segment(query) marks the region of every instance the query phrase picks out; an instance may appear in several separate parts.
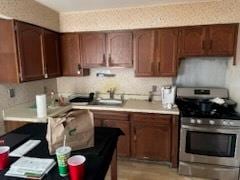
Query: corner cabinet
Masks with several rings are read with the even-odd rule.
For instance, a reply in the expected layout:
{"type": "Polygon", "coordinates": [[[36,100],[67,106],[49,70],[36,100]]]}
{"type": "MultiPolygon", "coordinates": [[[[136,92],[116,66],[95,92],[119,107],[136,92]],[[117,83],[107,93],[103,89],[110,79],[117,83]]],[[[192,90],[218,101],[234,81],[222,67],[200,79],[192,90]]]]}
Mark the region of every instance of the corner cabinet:
{"type": "Polygon", "coordinates": [[[1,68],[5,67],[3,72],[1,70],[0,77],[1,75],[0,82],[3,83],[19,83],[29,81],[36,80],[53,77],[56,77],[60,75],[60,69],[58,51],[58,33],[44,29],[43,28],[18,21],[12,20],[0,20],[0,37],[2,37],[0,43],[0,55],[3,59],[1,58],[0,64],[1,68]]]}
{"type": "Polygon", "coordinates": [[[60,39],[61,49],[61,53],[62,71],[62,75],[65,76],[85,76],[89,75],[89,69],[85,69],[83,68],[83,64],[81,56],[80,43],[81,37],[80,39],[80,34],[76,33],[66,33],[62,34],[60,39]]]}

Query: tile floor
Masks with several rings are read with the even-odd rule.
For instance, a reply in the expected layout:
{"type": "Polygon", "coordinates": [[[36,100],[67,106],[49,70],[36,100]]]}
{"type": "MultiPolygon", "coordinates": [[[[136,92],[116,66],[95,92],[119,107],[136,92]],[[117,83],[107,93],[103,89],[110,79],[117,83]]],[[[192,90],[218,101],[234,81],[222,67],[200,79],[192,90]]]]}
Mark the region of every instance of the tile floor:
{"type": "MultiPolygon", "coordinates": [[[[205,179],[196,178],[181,176],[177,174],[177,169],[173,169],[171,168],[167,165],[158,164],[154,163],[133,161],[121,159],[118,159],[118,180],[203,180],[205,179]]],[[[108,174],[105,180],[110,180],[110,174],[108,171],[108,174]]]]}

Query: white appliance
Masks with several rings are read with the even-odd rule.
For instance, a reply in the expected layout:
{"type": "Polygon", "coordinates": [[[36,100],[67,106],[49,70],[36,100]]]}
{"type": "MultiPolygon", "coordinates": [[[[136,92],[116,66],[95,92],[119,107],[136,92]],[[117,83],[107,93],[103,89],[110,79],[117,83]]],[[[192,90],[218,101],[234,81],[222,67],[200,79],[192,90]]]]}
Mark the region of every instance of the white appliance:
{"type": "Polygon", "coordinates": [[[175,86],[165,86],[161,88],[162,102],[163,106],[166,108],[170,109],[174,106],[175,102],[176,88],[175,86]]]}

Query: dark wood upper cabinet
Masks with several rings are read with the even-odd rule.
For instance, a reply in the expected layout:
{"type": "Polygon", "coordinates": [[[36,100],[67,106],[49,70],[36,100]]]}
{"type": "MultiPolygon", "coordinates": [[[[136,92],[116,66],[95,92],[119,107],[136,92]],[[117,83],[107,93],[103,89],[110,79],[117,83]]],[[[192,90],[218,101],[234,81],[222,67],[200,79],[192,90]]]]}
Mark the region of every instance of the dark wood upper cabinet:
{"type": "Polygon", "coordinates": [[[112,67],[113,66],[128,67],[132,67],[133,65],[133,57],[132,53],[133,49],[133,37],[132,32],[128,31],[130,32],[118,32],[108,33],[107,36],[107,50],[108,66],[112,67]]]}
{"type": "Polygon", "coordinates": [[[44,30],[43,42],[44,54],[44,59],[45,65],[44,63],[45,74],[45,78],[49,77],[50,78],[57,77],[61,75],[60,66],[59,53],[59,35],[58,33],[47,30],[44,30]]]}
{"type": "Polygon", "coordinates": [[[81,54],[80,45],[81,38],[79,33],[65,33],[61,35],[61,54],[62,70],[62,74],[65,76],[82,76],[89,75],[89,70],[87,69],[83,69],[82,66],[81,54]]]}
{"type": "Polygon", "coordinates": [[[132,156],[136,158],[142,159],[146,159],[166,161],[170,161],[171,157],[171,116],[166,115],[148,114],[143,114],[137,113],[132,115],[131,122],[131,128],[132,134],[131,138],[132,156]]]}
{"type": "Polygon", "coordinates": [[[5,70],[0,72],[0,83],[18,83],[35,80],[40,80],[40,79],[56,77],[60,75],[59,49],[58,48],[59,44],[58,39],[58,33],[30,24],[14,20],[0,20],[0,68],[5,70]]]}
{"type": "Polygon", "coordinates": [[[142,77],[154,76],[154,72],[153,68],[154,64],[155,42],[155,31],[153,30],[141,30],[139,31],[135,31],[134,34],[133,53],[133,57],[135,65],[135,75],[140,77],[144,76],[142,77]]]}
{"type": "Polygon", "coordinates": [[[196,26],[192,27],[186,27],[182,28],[181,33],[181,56],[185,57],[192,56],[203,56],[205,55],[206,41],[205,43],[206,37],[206,29],[202,26],[196,26]]]}
{"type": "Polygon", "coordinates": [[[42,79],[44,78],[43,59],[43,48],[42,43],[43,45],[42,36],[43,36],[42,29],[38,27],[28,24],[20,22],[17,21],[15,24],[17,29],[16,33],[17,39],[17,44],[19,56],[20,68],[21,75],[20,76],[21,81],[26,81],[42,79]]]}
{"type": "Polygon", "coordinates": [[[213,25],[199,26],[187,27],[183,27],[181,31],[181,57],[202,56],[231,56],[235,57],[236,53],[237,37],[238,28],[238,24],[224,24],[220,25],[213,25]]]}
{"type": "Polygon", "coordinates": [[[176,76],[177,74],[177,70],[178,52],[178,48],[179,30],[176,28],[173,28],[169,29],[161,29],[157,30],[157,36],[156,55],[156,62],[155,71],[156,75],[163,76],[176,76]]]}
{"type": "Polygon", "coordinates": [[[208,27],[209,35],[209,49],[207,53],[208,55],[225,56],[232,56],[235,54],[237,35],[238,26],[236,25],[213,25],[208,27]]]}
{"type": "Polygon", "coordinates": [[[106,58],[106,34],[104,33],[82,33],[81,36],[81,45],[80,45],[83,63],[83,67],[88,68],[105,66],[107,65],[106,58]]]}
{"type": "Polygon", "coordinates": [[[10,83],[8,82],[14,83],[18,83],[19,81],[18,61],[16,60],[18,59],[17,55],[17,51],[15,35],[14,26],[14,22],[12,21],[0,19],[0,82],[3,83],[10,83]]]}

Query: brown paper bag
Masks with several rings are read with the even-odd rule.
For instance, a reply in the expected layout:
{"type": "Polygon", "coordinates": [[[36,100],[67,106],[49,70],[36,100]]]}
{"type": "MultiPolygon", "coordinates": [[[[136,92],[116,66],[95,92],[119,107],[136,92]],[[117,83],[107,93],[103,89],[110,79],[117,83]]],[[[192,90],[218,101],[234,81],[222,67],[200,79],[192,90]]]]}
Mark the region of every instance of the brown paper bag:
{"type": "Polygon", "coordinates": [[[66,135],[66,146],[70,146],[71,147],[73,151],[91,147],[95,146],[94,145],[94,126],[93,113],[87,110],[79,110],[75,111],[72,111],[66,114],[59,117],[49,117],[48,120],[48,124],[46,138],[48,142],[48,146],[49,152],[51,155],[55,154],[56,149],[61,146],[63,145],[64,136],[66,135]]]}

